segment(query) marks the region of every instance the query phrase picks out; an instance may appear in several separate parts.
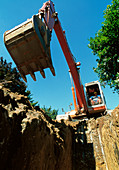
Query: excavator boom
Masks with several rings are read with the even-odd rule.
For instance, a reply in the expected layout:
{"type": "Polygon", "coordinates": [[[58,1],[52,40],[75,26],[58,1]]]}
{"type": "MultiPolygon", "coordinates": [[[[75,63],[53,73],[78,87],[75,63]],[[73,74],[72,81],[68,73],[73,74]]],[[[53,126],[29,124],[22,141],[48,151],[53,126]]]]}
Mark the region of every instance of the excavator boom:
{"type": "Polygon", "coordinates": [[[73,79],[76,91],[77,100],[78,104],[78,108],[82,108],[87,109],[84,94],[82,90],[82,86],[80,80],[79,74],[77,70],[77,65],[74,60],[73,56],[69,48],[69,46],[64,32],[62,29],[60,22],[58,18],[58,14],[55,11],[53,2],[49,0],[49,1],[45,2],[41,8],[40,9],[38,14],[33,16],[33,17],[20,25],[16,27],[11,30],[4,33],[4,42],[8,51],[16,64],[19,71],[22,77],[27,82],[26,75],[30,74],[32,78],[36,81],[36,78],[34,72],[39,71],[40,71],[41,75],[45,78],[45,74],[44,69],[49,68],[54,76],[56,74],[55,73],[51,58],[50,49],[51,32],[54,29],[62,49],[71,72],[73,79]]]}
{"type": "MultiPolygon", "coordinates": [[[[74,91],[74,89],[72,89],[75,106],[75,110],[77,111],[82,110],[87,112],[88,110],[87,103],[85,98],[83,86],[81,82],[80,75],[78,71],[80,63],[76,63],[68,44],[65,33],[62,28],[59,20],[58,15],[55,11],[53,2],[49,0],[49,1],[45,2],[41,8],[40,9],[38,14],[33,16],[33,17],[20,25],[4,33],[4,42],[7,49],[16,64],[19,71],[22,77],[27,82],[26,75],[30,74],[32,78],[36,81],[36,78],[34,72],[40,71],[41,75],[45,78],[45,74],[44,69],[49,68],[55,77],[55,73],[51,58],[50,47],[51,35],[53,28],[55,32],[58,39],[63,52],[70,70],[73,80],[76,92],[77,104],[76,106],[76,101],[74,91]]],[[[94,112],[98,107],[90,106],[90,111],[93,107],[94,112]]],[[[89,94],[86,96],[90,96],[89,94]]]]}

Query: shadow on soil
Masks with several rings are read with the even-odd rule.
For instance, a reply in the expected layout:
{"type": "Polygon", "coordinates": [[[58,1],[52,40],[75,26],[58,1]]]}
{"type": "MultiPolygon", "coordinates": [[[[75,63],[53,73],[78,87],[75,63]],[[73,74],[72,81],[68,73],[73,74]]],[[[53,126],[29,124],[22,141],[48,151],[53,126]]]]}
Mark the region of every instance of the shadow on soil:
{"type": "Polygon", "coordinates": [[[94,170],[96,169],[94,153],[93,147],[93,143],[90,141],[89,140],[87,141],[86,131],[89,129],[87,129],[87,125],[86,121],[84,121],[79,123],[77,128],[76,129],[75,134],[73,140],[73,170],[94,170]]]}

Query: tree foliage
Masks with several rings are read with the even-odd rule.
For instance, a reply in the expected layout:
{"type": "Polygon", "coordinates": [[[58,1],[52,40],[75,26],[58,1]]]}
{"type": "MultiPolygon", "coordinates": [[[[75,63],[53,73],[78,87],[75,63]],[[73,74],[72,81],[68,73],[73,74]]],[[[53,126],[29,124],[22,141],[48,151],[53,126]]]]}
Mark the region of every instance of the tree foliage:
{"type": "Polygon", "coordinates": [[[32,106],[34,106],[39,102],[34,102],[34,100],[33,100],[31,92],[28,89],[27,91],[27,87],[26,85],[22,79],[22,78],[20,74],[16,68],[14,67],[13,69],[11,61],[10,63],[6,63],[8,62],[2,58],[4,57],[1,57],[0,60],[0,81],[2,84],[3,82],[5,87],[10,89],[12,92],[16,92],[20,94],[22,94],[28,97],[29,101],[30,101],[32,106]]]}
{"type": "Polygon", "coordinates": [[[97,68],[93,68],[94,70],[98,75],[100,79],[100,82],[104,84],[107,84],[112,88],[118,93],[119,93],[119,0],[113,0],[111,5],[108,5],[106,10],[104,12],[104,19],[105,19],[100,30],[96,33],[94,38],[90,37],[92,38],[89,39],[90,43],[88,46],[93,50],[93,54],[98,56],[97,63],[97,68]]]}
{"type": "Polygon", "coordinates": [[[58,114],[58,110],[53,109],[52,111],[51,105],[49,108],[48,108],[44,106],[42,109],[44,110],[47,115],[53,119],[56,119],[56,117],[58,114]]]}
{"type": "Polygon", "coordinates": [[[28,91],[27,89],[26,94],[32,106],[35,107],[38,103],[39,102],[35,102],[33,99],[33,96],[29,90],[28,91]]]}
{"type": "MultiPolygon", "coordinates": [[[[28,97],[29,101],[30,101],[32,106],[35,107],[38,103],[39,102],[34,102],[31,92],[28,90],[27,89],[26,83],[23,82],[25,81],[23,81],[21,76],[17,69],[15,68],[16,67],[12,68],[12,63],[7,63],[7,61],[2,58],[4,57],[1,57],[0,60],[0,83],[4,83],[4,85],[5,87],[10,89],[13,92],[18,92],[16,93],[22,94],[28,97]]],[[[47,108],[45,106],[41,109],[43,109],[47,115],[53,119],[55,119],[58,113],[58,110],[53,109],[53,111],[51,107],[47,108]]]]}
{"type": "Polygon", "coordinates": [[[26,85],[22,80],[22,79],[18,71],[15,67],[13,69],[12,67],[12,63],[7,63],[7,61],[2,58],[4,57],[1,57],[0,60],[0,82],[4,82],[5,83],[4,86],[8,88],[13,92],[19,92],[17,93],[25,95],[27,94],[26,91],[27,86],[26,85]],[[11,83],[6,83],[9,82],[11,83]]]}

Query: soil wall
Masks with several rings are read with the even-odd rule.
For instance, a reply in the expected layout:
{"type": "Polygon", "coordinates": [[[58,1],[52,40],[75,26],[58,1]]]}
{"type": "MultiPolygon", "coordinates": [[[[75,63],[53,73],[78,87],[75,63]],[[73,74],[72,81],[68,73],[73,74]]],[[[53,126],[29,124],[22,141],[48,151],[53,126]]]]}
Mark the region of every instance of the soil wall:
{"type": "Polygon", "coordinates": [[[71,121],[63,121],[59,122],[51,120],[42,110],[37,111],[33,108],[28,100],[25,96],[10,92],[9,90],[0,85],[0,154],[0,169],[3,170],[63,170],[86,170],[98,169],[115,170],[119,169],[119,106],[110,114],[94,119],[94,118],[83,120],[79,120],[75,122],[71,121]]]}

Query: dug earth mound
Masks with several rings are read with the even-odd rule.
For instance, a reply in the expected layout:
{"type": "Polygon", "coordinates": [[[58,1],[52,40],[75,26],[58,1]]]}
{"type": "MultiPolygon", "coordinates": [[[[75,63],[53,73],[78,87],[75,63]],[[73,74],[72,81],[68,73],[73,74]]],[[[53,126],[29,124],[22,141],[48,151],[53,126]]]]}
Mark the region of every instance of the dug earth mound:
{"type": "Polygon", "coordinates": [[[75,122],[71,121],[64,121],[58,122],[50,118],[41,110],[37,110],[33,109],[29,101],[25,96],[14,93],[0,85],[0,169],[3,170],[81,170],[91,170],[96,169],[105,170],[114,170],[119,169],[119,106],[110,114],[100,117],[96,119],[93,118],[84,120],[79,120],[75,122]]]}

